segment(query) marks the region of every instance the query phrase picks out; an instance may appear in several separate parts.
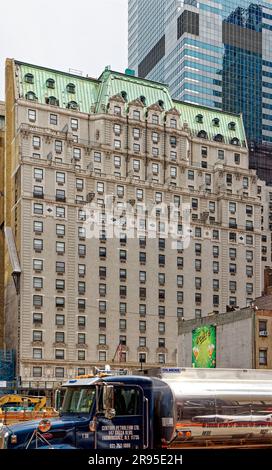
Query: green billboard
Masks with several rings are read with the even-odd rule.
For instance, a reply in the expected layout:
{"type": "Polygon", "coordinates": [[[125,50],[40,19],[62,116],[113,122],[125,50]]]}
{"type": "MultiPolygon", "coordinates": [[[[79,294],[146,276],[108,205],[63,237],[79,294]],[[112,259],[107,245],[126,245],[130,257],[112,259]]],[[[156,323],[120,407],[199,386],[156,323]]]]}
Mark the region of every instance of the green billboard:
{"type": "Polygon", "coordinates": [[[216,368],[216,327],[212,325],[204,326],[197,328],[192,331],[192,367],[199,368],[216,368]]]}

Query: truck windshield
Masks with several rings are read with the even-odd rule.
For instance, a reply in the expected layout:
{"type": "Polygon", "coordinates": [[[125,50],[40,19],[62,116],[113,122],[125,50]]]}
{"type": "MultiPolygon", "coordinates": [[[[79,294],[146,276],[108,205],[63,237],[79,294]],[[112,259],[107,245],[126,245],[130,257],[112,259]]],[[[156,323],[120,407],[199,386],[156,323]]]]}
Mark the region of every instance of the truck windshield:
{"type": "Polygon", "coordinates": [[[61,413],[89,413],[93,405],[95,398],[95,388],[93,387],[84,388],[80,387],[71,387],[66,390],[63,403],[61,410],[61,413]]]}

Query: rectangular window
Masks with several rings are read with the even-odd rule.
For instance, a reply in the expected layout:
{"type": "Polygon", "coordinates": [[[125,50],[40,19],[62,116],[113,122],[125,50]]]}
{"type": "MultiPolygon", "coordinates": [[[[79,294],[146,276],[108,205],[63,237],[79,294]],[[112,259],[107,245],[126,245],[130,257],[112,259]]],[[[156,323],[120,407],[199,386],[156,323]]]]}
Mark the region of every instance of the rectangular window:
{"type": "Polygon", "coordinates": [[[259,349],[259,365],[267,365],[267,349],[259,349]]]}
{"type": "Polygon", "coordinates": [[[58,140],[55,140],[55,152],[58,153],[62,153],[63,145],[62,141],[58,140]]]}
{"type": "Polygon", "coordinates": [[[117,156],[114,156],[114,165],[116,168],[120,168],[121,166],[121,157],[117,156]]]}
{"type": "Polygon", "coordinates": [[[32,371],[33,375],[33,377],[37,378],[38,377],[42,377],[42,367],[33,367],[32,371]]]}
{"type": "Polygon", "coordinates": [[[145,332],[146,330],[146,321],[141,321],[143,320],[139,321],[139,331],[141,332],[145,332]]]}
{"type": "Polygon", "coordinates": [[[119,307],[119,311],[120,315],[126,315],[127,308],[127,304],[123,302],[120,302],[119,307]]]}
{"type": "Polygon", "coordinates": [[[65,306],[65,298],[63,297],[56,297],[55,299],[55,303],[56,307],[64,308],[65,306]]]}
{"type": "Polygon", "coordinates": [[[35,270],[37,272],[41,272],[43,269],[43,260],[35,259],[33,259],[33,270],[35,270]]]}
{"type": "Polygon", "coordinates": [[[55,324],[59,326],[64,326],[65,324],[65,316],[61,314],[56,314],[55,320],[55,324]]]}
{"type": "Polygon", "coordinates": [[[33,348],[33,359],[42,359],[42,349],[40,348],[33,348]]]}
{"type": "Polygon", "coordinates": [[[59,360],[63,360],[65,356],[64,354],[64,350],[62,349],[56,349],[55,352],[55,359],[59,360]]]}
{"type": "Polygon", "coordinates": [[[70,122],[71,124],[71,128],[73,131],[77,131],[79,126],[78,125],[78,119],[73,118],[72,117],[70,122]]]}
{"type": "Polygon", "coordinates": [[[35,149],[39,149],[41,146],[41,138],[38,136],[33,136],[32,141],[33,146],[35,149]]]}
{"type": "Polygon", "coordinates": [[[99,295],[102,297],[106,296],[106,284],[99,284],[99,295]]]}
{"type": "Polygon", "coordinates": [[[65,208],[63,207],[57,206],[56,209],[56,217],[61,218],[65,218],[65,208]]]}
{"type": "Polygon", "coordinates": [[[33,277],[33,288],[38,289],[42,289],[43,287],[43,278],[37,277],[33,277]]]}
{"type": "Polygon", "coordinates": [[[241,164],[240,163],[240,154],[236,153],[234,155],[234,163],[237,165],[241,164]]]}
{"type": "Polygon", "coordinates": [[[120,116],[121,114],[121,107],[116,105],[114,107],[114,115],[116,115],[120,116]]]}
{"type": "Polygon", "coordinates": [[[73,151],[73,156],[74,160],[79,161],[81,158],[81,149],[79,148],[75,148],[74,146],[73,151]]]}
{"type": "Polygon", "coordinates": [[[219,148],[218,153],[218,159],[220,160],[224,160],[224,150],[220,150],[219,148]]]}
{"type": "Polygon", "coordinates": [[[140,137],[140,129],[138,128],[133,128],[133,135],[134,139],[138,140],[140,137]]]}
{"type": "Polygon", "coordinates": [[[33,248],[35,252],[41,252],[43,249],[43,240],[39,239],[34,239],[33,242],[33,248]]]}
{"type": "Polygon", "coordinates": [[[35,122],[36,120],[36,111],[31,109],[28,109],[28,120],[32,122],[35,122]]]}
{"type": "Polygon", "coordinates": [[[140,162],[139,160],[135,160],[134,158],[133,163],[133,170],[136,172],[140,171],[140,162]]]}
{"type": "Polygon", "coordinates": [[[65,271],[65,263],[63,262],[57,261],[56,264],[56,272],[59,273],[64,273],[65,271]]]}
{"type": "Polygon", "coordinates": [[[106,313],[107,309],[107,302],[105,301],[101,301],[100,299],[99,304],[99,312],[102,313],[106,313]]]}
{"type": "Polygon", "coordinates": [[[78,316],[78,326],[81,327],[85,327],[86,325],[86,317],[84,316],[78,316]]]}
{"type": "Polygon", "coordinates": [[[55,283],[56,290],[61,291],[65,290],[65,281],[61,279],[57,279],[55,283]]]}
{"type": "Polygon", "coordinates": [[[101,328],[105,329],[106,327],[106,318],[100,317],[99,320],[99,326],[100,330],[101,328]]]}
{"type": "Polygon", "coordinates": [[[63,242],[56,242],[56,252],[57,254],[61,254],[65,253],[65,243],[63,242]]]}
{"type": "Polygon", "coordinates": [[[42,307],[43,305],[43,296],[39,295],[33,295],[33,306],[38,307],[42,307]]]}
{"type": "Polygon", "coordinates": [[[171,178],[176,178],[177,176],[177,168],[172,166],[170,168],[170,174],[171,178]]]}
{"type": "Polygon", "coordinates": [[[133,110],[133,119],[136,120],[140,120],[140,111],[136,110],[133,110]]]}
{"type": "Polygon", "coordinates": [[[57,125],[58,123],[58,116],[55,114],[51,114],[50,112],[49,119],[49,123],[52,125],[57,125]]]}
{"type": "Polygon", "coordinates": [[[36,234],[40,234],[43,233],[43,222],[41,221],[34,221],[33,224],[33,230],[36,234]]]}
{"type": "Polygon", "coordinates": [[[33,331],[33,339],[32,337],[33,342],[42,342],[43,340],[43,333],[42,331],[34,330],[33,331]]]}

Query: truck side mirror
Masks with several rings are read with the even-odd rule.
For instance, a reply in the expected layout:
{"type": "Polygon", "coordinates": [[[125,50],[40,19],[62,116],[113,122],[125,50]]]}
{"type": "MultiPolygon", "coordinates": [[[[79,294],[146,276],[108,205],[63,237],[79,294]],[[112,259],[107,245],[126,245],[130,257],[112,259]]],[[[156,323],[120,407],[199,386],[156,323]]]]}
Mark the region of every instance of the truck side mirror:
{"type": "Polygon", "coordinates": [[[105,385],[103,388],[103,410],[107,419],[111,419],[115,417],[114,400],[114,387],[111,385],[105,385]]]}
{"type": "Polygon", "coordinates": [[[56,391],[55,389],[55,394],[54,398],[55,408],[56,411],[59,411],[61,406],[61,393],[59,389],[57,389],[56,391]]]}

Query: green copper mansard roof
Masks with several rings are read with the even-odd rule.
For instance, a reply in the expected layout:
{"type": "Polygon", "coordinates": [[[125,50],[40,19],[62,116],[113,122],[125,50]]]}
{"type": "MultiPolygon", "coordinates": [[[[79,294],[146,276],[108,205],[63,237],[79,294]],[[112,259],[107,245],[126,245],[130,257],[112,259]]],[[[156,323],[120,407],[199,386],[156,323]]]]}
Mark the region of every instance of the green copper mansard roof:
{"type": "Polygon", "coordinates": [[[128,104],[140,97],[144,97],[145,106],[148,107],[160,101],[163,105],[163,110],[168,111],[175,108],[179,111],[182,125],[186,122],[193,135],[197,135],[204,138],[230,143],[234,143],[237,138],[236,145],[245,145],[246,140],[242,117],[238,115],[227,113],[213,109],[173,100],[170,95],[167,85],[112,71],[106,68],[98,80],[87,77],[66,73],[42,67],[15,61],[18,78],[17,84],[19,97],[26,98],[29,93],[33,93],[34,99],[43,104],[47,103],[49,98],[53,97],[60,108],[68,108],[72,102],[74,109],[84,113],[98,113],[105,112],[110,98],[121,93],[126,96],[126,100],[128,104]]]}

